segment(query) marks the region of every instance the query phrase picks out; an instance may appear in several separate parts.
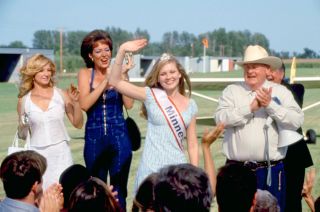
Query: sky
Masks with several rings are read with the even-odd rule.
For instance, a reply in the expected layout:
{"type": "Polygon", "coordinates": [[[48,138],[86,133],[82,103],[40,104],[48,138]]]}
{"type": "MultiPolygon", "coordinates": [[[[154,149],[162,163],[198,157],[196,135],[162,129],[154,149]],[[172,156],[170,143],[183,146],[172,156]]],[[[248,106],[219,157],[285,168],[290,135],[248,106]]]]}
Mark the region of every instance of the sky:
{"type": "Polygon", "coordinates": [[[108,27],[118,27],[133,33],[138,28],[149,31],[151,42],[161,41],[163,33],[171,31],[188,32],[197,35],[215,30],[222,27],[229,31],[239,31],[248,30],[252,33],[263,33],[269,41],[270,48],[278,52],[285,51],[302,53],[304,48],[309,48],[320,54],[320,0],[219,0],[89,0],[0,0],[0,45],[7,45],[13,41],[22,41],[25,45],[32,47],[33,33],[38,30],[57,30],[72,31],[81,30],[90,31],[94,29],[104,29],[108,27]]]}

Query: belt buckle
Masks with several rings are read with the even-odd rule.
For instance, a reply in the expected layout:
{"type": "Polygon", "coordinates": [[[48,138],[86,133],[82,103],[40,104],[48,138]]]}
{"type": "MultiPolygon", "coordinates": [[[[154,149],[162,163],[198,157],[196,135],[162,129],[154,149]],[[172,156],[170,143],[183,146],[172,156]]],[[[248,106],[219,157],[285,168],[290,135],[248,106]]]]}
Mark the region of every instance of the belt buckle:
{"type": "Polygon", "coordinates": [[[255,161],[245,161],[244,164],[244,166],[249,168],[250,169],[254,171],[258,168],[258,163],[255,161]]]}

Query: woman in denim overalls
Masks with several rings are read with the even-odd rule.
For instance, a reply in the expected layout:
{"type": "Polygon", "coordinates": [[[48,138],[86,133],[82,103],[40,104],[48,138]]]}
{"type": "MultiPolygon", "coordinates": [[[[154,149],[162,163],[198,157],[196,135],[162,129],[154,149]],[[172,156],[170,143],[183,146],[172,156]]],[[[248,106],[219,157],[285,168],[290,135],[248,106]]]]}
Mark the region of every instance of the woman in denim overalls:
{"type": "MultiPolygon", "coordinates": [[[[80,103],[81,107],[87,114],[87,120],[85,130],[85,138],[84,155],[85,163],[92,175],[98,177],[106,182],[108,173],[110,177],[110,184],[113,185],[118,194],[119,203],[124,210],[126,209],[127,184],[129,171],[132,157],[131,147],[131,143],[129,139],[127,129],[123,115],[123,104],[127,109],[132,108],[133,104],[133,100],[127,97],[123,96],[114,89],[108,85],[108,71],[112,55],[112,40],[108,33],[101,30],[94,30],[87,35],[83,40],[81,47],[81,54],[86,64],[87,68],[80,70],[78,77],[78,82],[80,93],[80,103]]],[[[123,79],[128,79],[127,70],[123,72],[123,79]]]]}

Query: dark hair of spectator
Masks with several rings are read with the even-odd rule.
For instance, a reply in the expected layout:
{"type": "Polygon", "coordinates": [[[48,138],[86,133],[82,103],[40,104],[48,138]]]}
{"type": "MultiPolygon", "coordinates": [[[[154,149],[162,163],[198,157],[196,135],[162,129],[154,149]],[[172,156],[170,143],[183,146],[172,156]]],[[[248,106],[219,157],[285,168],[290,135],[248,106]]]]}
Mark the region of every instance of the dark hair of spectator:
{"type": "Polygon", "coordinates": [[[26,151],[22,151],[11,154],[6,157],[3,161],[1,165],[0,172],[0,176],[3,182],[3,186],[7,197],[14,199],[20,199],[25,198],[29,194],[31,190],[33,185],[37,182],[40,184],[42,181],[42,177],[46,169],[47,165],[46,160],[43,156],[36,152],[31,150],[26,151]]]}
{"type": "Polygon", "coordinates": [[[200,168],[194,166],[190,164],[181,164],[177,165],[173,165],[163,168],[159,172],[158,177],[158,181],[155,188],[155,198],[157,206],[160,211],[177,211],[192,212],[196,211],[199,212],[203,212],[210,211],[212,196],[209,180],[205,172],[200,168]]]}
{"type": "Polygon", "coordinates": [[[82,165],[78,164],[74,164],[66,169],[61,175],[59,179],[59,183],[61,184],[63,188],[64,204],[64,208],[66,208],[71,194],[74,189],[81,183],[87,181],[90,177],[89,171],[82,165]]]}
{"type": "Polygon", "coordinates": [[[248,212],[252,206],[254,197],[257,189],[257,183],[255,173],[249,169],[249,168],[239,164],[227,164],[219,169],[218,176],[217,174],[216,197],[220,212],[227,212],[231,211],[244,212],[248,212]]]}
{"type": "Polygon", "coordinates": [[[110,190],[108,189],[106,184],[98,178],[93,177],[85,182],[81,183],[75,188],[71,194],[68,205],[68,212],[81,212],[79,211],[88,212],[103,212],[107,211],[114,212],[120,212],[121,209],[117,202],[112,195],[110,190]]]}
{"type": "Polygon", "coordinates": [[[133,201],[132,212],[146,211],[149,210],[155,210],[155,201],[154,190],[157,180],[158,173],[152,173],[141,183],[138,189],[134,199],[133,201]]]}

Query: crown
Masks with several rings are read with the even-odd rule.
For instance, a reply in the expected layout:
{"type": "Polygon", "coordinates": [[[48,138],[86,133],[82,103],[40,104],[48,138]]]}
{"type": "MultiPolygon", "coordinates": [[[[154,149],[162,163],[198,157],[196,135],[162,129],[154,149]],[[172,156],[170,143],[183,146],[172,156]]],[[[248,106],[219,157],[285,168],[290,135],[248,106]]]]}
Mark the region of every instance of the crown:
{"type": "Polygon", "coordinates": [[[160,61],[163,61],[171,59],[173,57],[171,55],[167,53],[163,53],[160,58],[160,61]]]}

